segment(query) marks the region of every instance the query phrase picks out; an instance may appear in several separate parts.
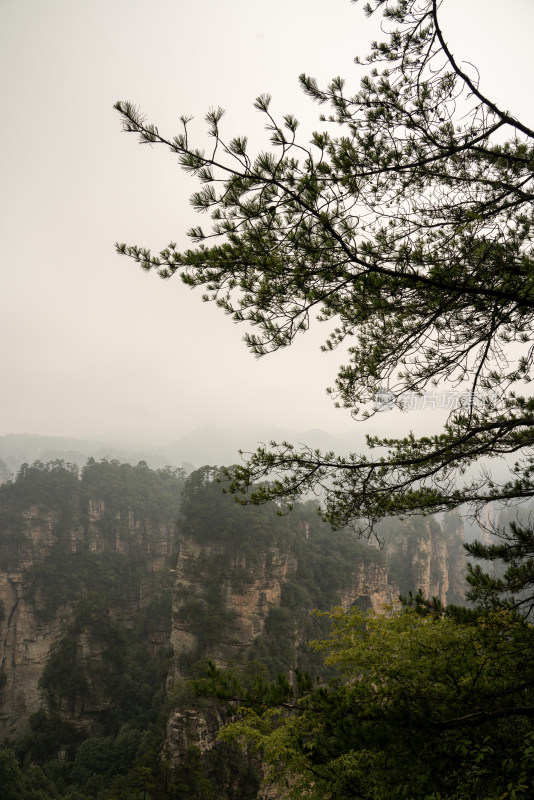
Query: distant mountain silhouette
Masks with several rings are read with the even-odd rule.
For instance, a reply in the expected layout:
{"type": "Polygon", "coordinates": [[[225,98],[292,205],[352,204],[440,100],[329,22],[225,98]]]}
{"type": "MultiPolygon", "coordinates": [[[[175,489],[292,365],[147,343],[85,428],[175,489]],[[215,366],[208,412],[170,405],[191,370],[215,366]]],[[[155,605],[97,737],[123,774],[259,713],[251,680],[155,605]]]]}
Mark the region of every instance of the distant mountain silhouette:
{"type": "Polygon", "coordinates": [[[252,452],[263,443],[267,445],[273,440],[277,442],[287,441],[299,448],[304,445],[325,452],[331,451],[342,453],[363,451],[365,447],[364,434],[335,435],[320,429],[297,431],[264,425],[240,427],[225,427],[208,424],[192,430],[165,445],[160,441],[151,443],[148,435],[142,445],[132,439],[129,443],[124,436],[117,440],[112,437],[107,441],[102,437],[92,439],[31,434],[8,434],[0,437],[0,457],[14,474],[22,463],[32,463],[37,460],[46,461],[58,459],[84,466],[88,458],[118,460],[135,464],[142,459],[153,468],[160,468],[166,465],[176,467],[197,468],[206,464],[222,466],[237,463],[242,459],[238,451],[252,452]]]}

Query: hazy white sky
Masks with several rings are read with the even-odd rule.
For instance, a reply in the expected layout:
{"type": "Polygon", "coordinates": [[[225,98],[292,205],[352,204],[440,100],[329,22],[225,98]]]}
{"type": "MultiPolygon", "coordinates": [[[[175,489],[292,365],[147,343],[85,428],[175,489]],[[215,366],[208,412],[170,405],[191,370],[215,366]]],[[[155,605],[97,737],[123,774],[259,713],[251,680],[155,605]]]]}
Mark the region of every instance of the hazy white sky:
{"type": "MultiPolygon", "coordinates": [[[[2,247],[0,432],[83,435],[120,431],[143,434],[167,427],[182,432],[207,422],[236,425],[264,421],[280,427],[340,431],[352,425],[346,413],[335,409],[323,390],[335,380],[337,356],[318,353],[321,331],[312,332],[290,349],[256,362],[241,343],[242,329],[175,279],[167,283],[139,271],[131,261],[114,255],[115,240],[161,249],[172,239],[186,246],[185,230],[197,220],[187,203],[195,185],[163,149],[138,146],[133,136],[123,134],[113,104],[118,99],[134,101],[164,133],[174,134],[181,114],[194,114],[201,132],[203,115],[212,105],[226,108],[225,129],[229,135],[255,132],[254,141],[262,142],[262,120],[251,104],[258,93],[271,92],[276,113],[294,112],[311,129],[320,111],[299,92],[297,77],[303,70],[324,82],[338,74],[358,80],[352,57],[366,54],[378,23],[365,19],[361,7],[346,0],[271,0],[267,3],[250,0],[152,0],[0,0],[1,147],[0,152],[2,181],[0,227],[2,247]]],[[[530,100],[533,59],[534,2],[525,0],[475,0],[443,0],[443,28],[456,56],[477,63],[485,91],[532,125],[534,114],[530,100]]]]}

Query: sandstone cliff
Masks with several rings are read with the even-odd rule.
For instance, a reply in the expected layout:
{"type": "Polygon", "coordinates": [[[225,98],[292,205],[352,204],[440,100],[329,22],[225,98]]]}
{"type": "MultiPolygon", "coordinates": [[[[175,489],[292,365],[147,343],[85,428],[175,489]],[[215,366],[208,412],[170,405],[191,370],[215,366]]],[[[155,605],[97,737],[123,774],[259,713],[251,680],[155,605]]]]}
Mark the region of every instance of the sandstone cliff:
{"type": "MultiPolygon", "coordinates": [[[[297,666],[313,669],[317,665],[307,647],[307,641],[321,633],[310,610],[340,605],[346,610],[355,605],[378,612],[398,602],[399,591],[422,590],[426,597],[437,596],[445,604],[451,591],[457,592],[463,578],[456,572],[464,568],[461,552],[462,530],[458,520],[449,521],[449,539],[434,520],[401,523],[391,520],[382,530],[385,548],[381,551],[331,532],[317,519],[303,522],[295,520],[295,531],[288,541],[267,547],[250,565],[232,540],[223,545],[215,522],[210,542],[200,542],[193,536],[182,536],[173,595],[173,628],[171,636],[175,657],[168,677],[168,690],[190,675],[196,663],[209,656],[221,668],[244,664],[252,658],[267,664],[273,677],[277,671],[286,672],[297,666]],[[316,586],[316,593],[310,592],[310,585],[316,586]]],[[[208,732],[217,730],[219,723],[213,709],[201,705],[193,710],[178,701],[168,719],[166,751],[170,764],[176,767],[192,747],[205,753],[214,743],[208,732]]]]}
{"type": "Polygon", "coordinates": [[[401,523],[395,519],[385,520],[379,527],[379,534],[383,539],[389,574],[398,584],[401,594],[406,595],[411,591],[415,593],[421,590],[423,595],[428,598],[437,597],[444,605],[449,602],[460,603],[464,601],[466,563],[463,545],[464,539],[463,524],[458,514],[454,512],[444,516],[442,526],[433,517],[411,517],[401,523]]]}
{"type": "MultiPolygon", "coordinates": [[[[12,738],[19,734],[26,720],[42,706],[42,699],[38,684],[51,647],[63,635],[63,619],[73,611],[74,598],[58,605],[53,614],[40,614],[40,596],[43,592],[40,586],[35,592],[35,581],[40,566],[46,565],[56,543],[54,532],[53,519],[48,518],[46,526],[37,523],[33,527],[34,510],[28,513],[19,559],[10,569],[0,571],[0,601],[4,610],[4,619],[0,626],[0,667],[5,676],[3,689],[0,693],[0,740],[6,737],[12,738]]],[[[137,585],[129,587],[129,595],[121,605],[121,618],[132,625],[136,610],[148,601],[154,590],[154,574],[163,567],[172,552],[176,538],[175,523],[171,520],[166,524],[152,527],[150,521],[136,519],[130,514],[125,524],[116,515],[116,531],[111,544],[111,552],[125,553],[134,546],[144,551],[147,555],[142,576],[135,576],[137,585]]],[[[84,548],[93,553],[110,553],[110,541],[105,543],[100,524],[105,514],[105,502],[94,500],[88,527],[74,529],[63,563],[75,569],[78,555],[84,548]]],[[[92,687],[76,716],[94,719],[109,702],[96,687],[92,687]]],[[[91,665],[98,661],[95,643],[81,634],[79,656],[90,672],[95,672],[91,665]]],[[[164,645],[166,642],[155,640],[153,646],[164,645]]],[[[54,590],[53,585],[47,584],[45,590],[54,590]]],[[[52,577],[45,576],[45,580],[52,581],[52,577]]]]}
{"type": "Polygon", "coordinates": [[[313,609],[358,606],[377,611],[396,602],[400,592],[421,589],[426,596],[459,602],[464,566],[461,521],[451,516],[440,525],[432,519],[384,522],[382,551],[357,541],[347,532],[334,533],[320,520],[313,505],[298,506],[290,516],[280,518],[271,507],[241,507],[222,494],[213,469],[198,470],[184,485],[183,478],[165,470],[158,475],[142,465],[92,464],[80,475],[63,465],[28,468],[17,483],[0,488],[0,513],[0,739],[18,737],[30,717],[41,708],[85,733],[106,734],[131,717],[131,708],[143,702],[153,675],[166,686],[168,715],[163,753],[172,774],[184,770],[197,755],[209,757],[223,717],[214,704],[198,702],[187,690],[187,678],[201,675],[208,658],[221,668],[262,663],[269,678],[299,668],[314,672],[321,668],[320,658],[307,647],[307,641],[327,635],[327,621],[313,614],[313,609]],[[152,659],[157,668],[140,679],[139,674],[152,659]]]}
{"type": "MultiPolygon", "coordinates": [[[[31,468],[16,486],[5,485],[0,516],[0,607],[3,611],[0,627],[0,739],[17,737],[30,716],[43,706],[42,689],[39,684],[53,645],[61,641],[77,601],[94,593],[107,599],[102,614],[118,614],[123,624],[131,627],[139,610],[154,594],[158,574],[165,566],[175,549],[177,502],[167,510],[167,518],[153,519],[131,509],[117,509],[117,504],[86,493],[75,472],[57,464],[48,470],[31,468]],[[117,584],[123,574],[127,585],[114,587],[122,597],[109,598],[109,580],[105,573],[112,570],[117,584]],[[30,502],[33,495],[39,496],[40,503],[30,502]]],[[[67,714],[89,725],[111,703],[104,690],[89,679],[87,690],[67,714]]],[[[77,637],[77,658],[85,673],[96,676],[100,650],[97,642],[82,625],[77,637]]],[[[153,648],[167,644],[157,632],[152,643],[153,648]]]]}

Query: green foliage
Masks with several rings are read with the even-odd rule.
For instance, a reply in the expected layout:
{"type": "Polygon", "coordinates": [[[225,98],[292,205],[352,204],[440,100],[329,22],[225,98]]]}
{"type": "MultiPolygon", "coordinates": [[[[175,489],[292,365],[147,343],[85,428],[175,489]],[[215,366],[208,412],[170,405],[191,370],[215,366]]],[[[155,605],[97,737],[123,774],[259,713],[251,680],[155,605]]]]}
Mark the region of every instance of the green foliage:
{"type": "Polygon", "coordinates": [[[2,786],[2,792],[3,800],[20,800],[23,796],[23,776],[13,751],[8,748],[2,747],[0,750],[0,786],[2,786]]]}
{"type": "Polygon", "coordinates": [[[235,503],[234,498],[222,492],[220,481],[224,474],[220,468],[205,466],[189,474],[183,492],[180,527],[184,534],[192,537],[201,544],[212,543],[234,551],[245,558],[248,565],[254,565],[267,547],[291,537],[291,522],[277,514],[277,507],[273,505],[262,507],[243,507],[235,503]]]}
{"type": "Polygon", "coordinates": [[[146,560],[135,543],[126,553],[97,553],[87,550],[82,550],[76,553],[68,552],[56,544],[43,562],[33,564],[27,572],[28,588],[28,598],[34,601],[38,615],[45,619],[51,618],[59,607],[66,605],[76,597],[91,592],[96,592],[105,596],[110,604],[120,607],[125,607],[137,598],[142,581],[146,574],[146,560]]]}
{"type": "MultiPolygon", "coordinates": [[[[237,743],[218,741],[207,752],[201,753],[198,747],[190,745],[174,771],[169,789],[169,798],[177,800],[185,796],[202,800],[255,800],[259,788],[261,775],[259,759],[241,748],[237,743]]],[[[169,706],[176,711],[181,711],[185,716],[193,710],[198,715],[202,715],[209,726],[214,725],[221,719],[221,708],[202,688],[209,682],[203,677],[197,680],[181,680],[176,683],[169,698],[169,706]]],[[[200,672],[204,676],[207,670],[213,678],[220,675],[213,662],[204,663],[200,672]]],[[[250,666],[241,674],[250,678],[255,668],[250,666]]],[[[261,675],[265,672],[260,665],[254,665],[260,669],[261,675]]]]}
{"type": "Polygon", "coordinates": [[[175,800],[185,797],[195,800],[255,800],[260,784],[257,766],[235,743],[220,742],[203,757],[196,748],[190,748],[175,773],[169,792],[169,797],[175,800]]]}
{"type": "MultiPolygon", "coordinates": [[[[56,788],[56,796],[43,785],[32,789],[56,797],[106,800],[160,792],[165,782],[160,746],[169,707],[198,708],[204,701],[183,686],[168,702],[165,696],[165,683],[172,652],[161,644],[169,641],[171,624],[171,576],[166,570],[152,574],[147,549],[121,535],[126,520],[154,524],[136,484],[147,471],[106,462],[87,466],[92,482],[91,493],[82,476],[74,518],[86,537],[96,535],[104,550],[96,553],[86,545],[72,553],[68,537],[58,539],[43,561],[35,563],[27,574],[29,594],[43,619],[65,608],[61,638],[52,647],[39,684],[47,708],[32,717],[26,733],[18,740],[16,753],[26,773],[33,763],[56,788]],[[98,476],[122,495],[117,500],[111,493],[103,500],[110,515],[89,523],[87,512],[89,500],[103,499],[104,486],[98,486],[98,476]],[[94,726],[83,734],[64,719],[85,719],[97,707],[94,726]],[[124,504],[129,479],[140,500],[135,513],[124,504]],[[120,533],[123,551],[115,550],[116,538],[120,533]]],[[[335,671],[305,645],[296,650],[295,641],[326,636],[327,618],[310,614],[311,607],[327,608],[339,600],[353,579],[355,564],[385,564],[384,554],[359,542],[349,531],[335,532],[318,516],[316,503],[297,504],[291,516],[280,516],[275,507],[242,507],[220,489],[219,470],[206,467],[191,475],[182,490],[179,478],[166,472],[161,478],[168,494],[167,514],[175,513],[180,498],[180,530],[201,547],[188,576],[195,585],[195,594],[189,587],[178,604],[179,621],[197,637],[197,651],[181,658],[180,669],[192,677],[201,675],[208,655],[231,642],[240,665],[240,675],[256,702],[267,690],[269,704],[291,697],[291,684],[276,675],[295,668],[300,694],[310,690],[313,684],[301,674],[304,668],[324,679],[335,671]],[[235,612],[226,606],[228,591],[246,593],[258,576],[258,570],[280,578],[280,558],[290,569],[282,588],[280,607],[272,607],[266,618],[264,632],[247,654],[235,636],[235,612]]],[[[256,796],[259,776],[257,759],[233,744],[221,743],[203,758],[192,749],[166,788],[169,798],[183,796],[230,800],[256,796]]],[[[428,520],[420,530],[415,526],[414,541],[429,532],[428,520]]],[[[158,476],[148,470],[148,487],[158,476]]],[[[159,515],[160,524],[168,524],[169,517],[159,515]]],[[[175,601],[180,600],[179,588],[175,588],[175,601]]]]}
{"type": "Polygon", "coordinates": [[[99,726],[113,734],[125,723],[148,729],[155,724],[163,700],[166,675],[172,651],[161,647],[154,653],[148,648],[152,631],[170,631],[170,605],[168,596],[152,599],[149,610],[140,614],[140,625],[131,629],[111,612],[106,600],[96,594],[92,594],[77,603],[70,621],[65,627],[63,637],[53,645],[41,676],[39,685],[51,714],[67,711],[76,716],[83,713],[85,704],[96,697],[106,699],[107,711],[99,714],[99,726]]]}
{"type": "Polygon", "coordinates": [[[320,660],[305,644],[296,650],[295,639],[305,642],[312,638],[326,634],[326,621],[310,613],[314,609],[325,610],[340,602],[343,591],[348,589],[354,578],[355,565],[385,564],[383,553],[360,542],[348,531],[333,532],[320,518],[315,504],[297,504],[290,517],[295,529],[291,543],[291,553],[296,558],[297,570],[283,582],[280,606],[271,608],[266,621],[264,634],[255,641],[250,657],[265,664],[272,679],[280,673],[286,673],[295,666],[315,673],[325,672],[320,660]]]}
{"type": "Polygon", "coordinates": [[[498,538],[494,544],[482,544],[479,540],[465,545],[469,555],[476,559],[492,562],[498,561],[503,565],[502,577],[496,577],[482,570],[480,566],[469,563],[466,579],[471,588],[467,594],[468,599],[484,607],[494,608],[507,607],[527,617],[531,617],[534,606],[534,530],[528,525],[526,526],[516,522],[510,522],[508,529],[500,529],[494,532],[498,538]]]}
{"type": "MultiPolygon", "coordinates": [[[[77,791],[83,799],[113,800],[123,792],[131,792],[141,785],[161,783],[159,749],[164,730],[165,681],[173,650],[163,648],[154,653],[147,648],[147,619],[143,619],[139,628],[129,629],[119,620],[113,618],[97,595],[79,603],[62,639],[52,649],[41,678],[40,685],[49,710],[42,710],[31,716],[28,730],[17,742],[17,753],[24,764],[40,764],[48,774],[58,753],[64,750],[67,760],[58,763],[59,771],[49,777],[64,786],[65,798],[76,798],[77,791]],[[86,736],[72,724],[61,720],[59,713],[71,712],[76,717],[83,712],[84,704],[99,697],[107,702],[108,710],[99,714],[98,725],[105,735],[86,736]],[[140,773],[151,777],[140,782],[140,773]]],[[[148,632],[161,629],[161,623],[156,620],[148,628],[148,632]]],[[[161,602],[158,611],[168,613],[168,602],[161,602]]],[[[43,799],[56,800],[60,795],[51,793],[43,799]]],[[[152,602],[152,611],[157,612],[158,604],[152,602]]]]}
{"type": "Polygon", "coordinates": [[[80,476],[77,467],[60,461],[22,466],[14,482],[0,486],[0,553],[6,566],[16,560],[22,545],[31,552],[35,549],[30,536],[31,529],[45,528],[52,543],[43,556],[38,548],[25,580],[28,588],[27,595],[35,604],[37,613],[45,620],[53,616],[60,607],[65,606],[78,595],[93,591],[105,594],[113,605],[134,603],[147,572],[148,526],[155,528],[163,524],[172,528],[178,515],[184,479],[183,470],[150,470],[143,461],[134,467],[114,461],[96,462],[91,458],[80,476]],[[89,503],[104,501],[103,519],[89,521],[89,503]],[[103,539],[96,552],[89,540],[100,535],[103,539]],[[130,535],[133,523],[138,526],[138,536],[130,535]],[[81,541],[73,548],[73,533],[81,541]]]}
{"type": "MultiPolygon", "coordinates": [[[[118,251],[165,278],[177,273],[249,330],[244,338],[257,356],[291,344],[315,314],[330,326],[324,349],[346,351],[330,394],[355,417],[375,413],[379,394],[401,409],[406,399],[446,385],[467,387],[463,404],[451,413],[442,431],[426,437],[368,438],[369,452],[341,457],[284,442],[259,448],[248,460],[224,473],[241,501],[261,504],[273,498],[283,510],[317,489],[325,496],[323,514],[336,528],[373,527],[380,518],[449,510],[466,503],[476,510],[489,501],[527,498],[533,495],[534,399],[516,394],[532,378],[534,131],[484,95],[475,70],[457,61],[447,45],[436,0],[370,0],[365,11],[384,11],[385,41],[373,43],[359,87],[352,94],[338,77],[323,89],[307,74],[299,78],[306,94],[328,111],[309,143],[297,140],[298,121],[290,114],[276,121],[265,94],[254,105],[264,117],[271,144],[269,151],[251,154],[245,136],[225,141],[221,130],[222,110],[214,109],[205,117],[214,147],[203,153],[190,142],[187,117],[179,134],[165,139],[132,103],[117,103],[125,128],[145,142],[164,145],[202,184],[191,200],[196,210],[211,212],[211,231],[190,230],[195,247],[180,253],[173,242],[156,256],[144,248],[119,244],[118,251]],[[499,481],[485,467],[477,473],[472,467],[482,458],[514,458],[523,452],[509,476],[499,481]]],[[[242,718],[226,727],[226,736],[243,737],[262,751],[272,778],[289,797],[336,800],[408,798],[426,800],[528,800],[534,781],[533,631],[516,612],[529,616],[532,606],[532,534],[527,525],[515,525],[495,544],[470,546],[471,556],[506,565],[501,577],[470,568],[471,597],[480,608],[447,610],[417,597],[414,610],[377,617],[358,610],[333,616],[333,636],[316,646],[338,678],[316,687],[280,680],[267,687],[263,676],[243,688],[236,679],[211,676],[212,687],[228,700],[244,694],[242,718]]],[[[322,572],[311,554],[284,588],[281,605],[266,621],[265,659],[271,672],[288,662],[301,608],[342,591],[345,576],[327,558],[322,572]]],[[[220,514],[211,500],[214,472],[196,474],[187,488],[185,530],[201,544],[214,531],[245,558],[239,581],[246,586],[247,568],[257,556],[251,543],[255,517],[235,519],[230,505],[220,514]]],[[[432,533],[426,521],[415,520],[391,567],[402,590],[417,589],[406,566],[432,533]]],[[[212,589],[182,611],[194,623],[205,613],[216,629],[232,623],[213,616],[228,577],[216,570],[212,589]]],[[[212,789],[197,752],[191,752],[183,768],[188,774],[178,793],[210,797],[212,789]]],[[[209,575],[208,564],[198,564],[199,575],[209,575]]]]}
{"type": "MultiPolygon", "coordinates": [[[[65,750],[67,757],[72,757],[77,745],[79,744],[83,737],[73,723],[65,721],[55,714],[47,714],[45,710],[41,709],[30,717],[27,729],[17,741],[15,747],[18,758],[28,763],[34,763],[46,767],[57,758],[59,752],[65,750]]],[[[60,765],[62,769],[52,777],[57,780],[58,774],[62,775],[64,766],[60,765]]]]}
{"type": "MultiPolygon", "coordinates": [[[[0,667],[0,693],[1,693],[5,684],[7,680],[7,676],[3,668],[4,667],[0,667]]],[[[0,627],[5,619],[5,615],[4,606],[2,600],[0,598],[0,627]]]]}
{"type": "Polygon", "coordinates": [[[250,695],[242,705],[240,718],[223,728],[223,738],[244,738],[251,747],[259,748],[269,768],[269,777],[292,798],[348,800],[357,797],[380,800],[406,796],[414,800],[497,800],[514,791],[517,798],[527,798],[534,778],[534,707],[532,661],[533,631],[505,611],[487,614],[472,624],[461,624],[449,617],[401,611],[380,616],[354,609],[349,613],[333,613],[331,638],[314,644],[339,676],[329,684],[302,692],[298,685],[290,689],[284,700],[256,705],[250,695]]]}
{"type": "Polygon", "coordinates": [[[44,692],[48,704],[51,710],[59,712],[62,708],[62,700],[67,701],[65,710],[71,713],[75,713],[77,701],[83,701],[89,692],[89,686],[84,670],[78,663],[78,650],[76,641],[71,638],[64,638],[52,645],[50,653],[39,682],[40,687],[44,692]]]}
{"type": "Polygon", "coordinates": [[[93,736],[85,740],[78,749],[70,771],[70,777],[76,786],[89,793],[95,793],[96,785],[100,787],[98,791],[108,788],[112,780],[118,775],[127,775],[136,762],[142,742],[142,735],[140,731],[127,725],[123,725],[116,736],[100,737],[93,736]]]}
{"type": "Polygon", "coordinates": [[[28,524],[46,526],[51,525],[54,537],[58,541],[63,542],[67,534],[75,525],[79,494],[79,479],[78,468],[74,465],[58,460],[45,464],[37,461],[31,466],[23,463],[14,482],[0,485],[0,553],[4,564],[9,565],[16,561],[21,547],[27,543],[28,524]]]}
{"type": "Polygon", "coordinates": [[[26,795],[25,800],[47,800],[59,796],[58,788],[54,781],[46,774],[40,766],[32,764],[24,771],[24,779],[26,790],[26,795]]]}
{"type": "Polygon", "coordinates": [[[131,513],[139,520],[148,520],[155,525],[165,523],[177,517],[185,474],[182,469],[173,469],[168,467],[152,471],[143,460],[135,466],[115,460],[104,460],[97,462],[93,459],[89,459],[82,472],[81,481],[81,493],[85,503],[92,498],[104,501],[110,524],[118,514],[123,525],[131,513]]]}
{"type": "Polygon", "coordinates": [[[21,466],[14,482],[0,487],[2,493],[8,496],[13,506],[21,510],[26,510],[30,505],[43,506],[62,513],[72,505],[72,501],[78,496],[79,482],[79,471],[77,465],[65,463],[61,460],[55,460],[47,463],[36,461],[30,467],[27,463],[21,466]]]}

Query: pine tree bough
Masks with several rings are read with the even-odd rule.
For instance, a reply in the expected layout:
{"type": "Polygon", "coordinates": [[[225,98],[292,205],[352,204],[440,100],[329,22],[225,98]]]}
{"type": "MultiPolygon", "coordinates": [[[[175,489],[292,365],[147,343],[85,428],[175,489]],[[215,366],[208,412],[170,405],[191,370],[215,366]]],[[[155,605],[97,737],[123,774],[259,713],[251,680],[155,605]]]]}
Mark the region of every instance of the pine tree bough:
{"type": "Polygon", "coordinates": [[[211,213],[210,231],[198,227],[188,232],[196,246],[181,253],[173,242],[158,254],[139,246],[117,244],[118,251],[166,279],[177,273],[187,285],[204,287],[204,299],[216,302],[234,321],[247,324],[246,344],[259,357],[291,344],[314,315],[333,326],[324,349],[342,349],[346,363],[341,366],[331,396],[356,419],[370,416],[377,393],[387,391],[392,403],[400,406],[406,392],[421,393],[431,387],[447,385],[469,391],[471,402],[452,412],[442,432],[432,437],[367,440],[374,450],[386,448],[385,456],[353,455],[343,457],[282,443],[260,448],[231,471],[231,489],[247,502],[277,501],[289,506],[296,497],[321,488],[325,496],[324,514],[336,528],[399,513],[431,513],[469,503],[475,509],[491,500],[510,502],[533,495],[534,400],[517,389],[530,380],[533,356],[534,270],[532,247],[534,183],[534,131],[483,94],[475,71],[457,62],[440,25],[438,0],[373,0],[366,13],[382,8],[389,39],[373,44],[371,54],[359,65],[364,74],[358,90],[351,95],[340,77],[323,89],[308,75],[299,76],[305,94],[328,110],[310,142],[298,141],[298,122],[291,114],[278,121],[270,112],[270,96],[260,96],[254,105],[265,117],[271,145],[265,152],[250,156],[245,136],[226,141],[221,130],[222,109],[211,110],[206,118],[213,148],[205,152],[191,144],[186,116],[180,134],[168,139],[129,102],[116,103],[126,131],[138,134],[142,142],[168,146],[184,169],[198,178],[202,186],[191,198],[195,209],[211,213]],[[497,483],[486,469],[464,472],[480,458],[518,458],[509,479],[497,483]],[[477,395],[493,398],[485,403],[475,403],[477,395]],[[246,495],[252,485],[264,481],[263,486],[246,495]]]}

